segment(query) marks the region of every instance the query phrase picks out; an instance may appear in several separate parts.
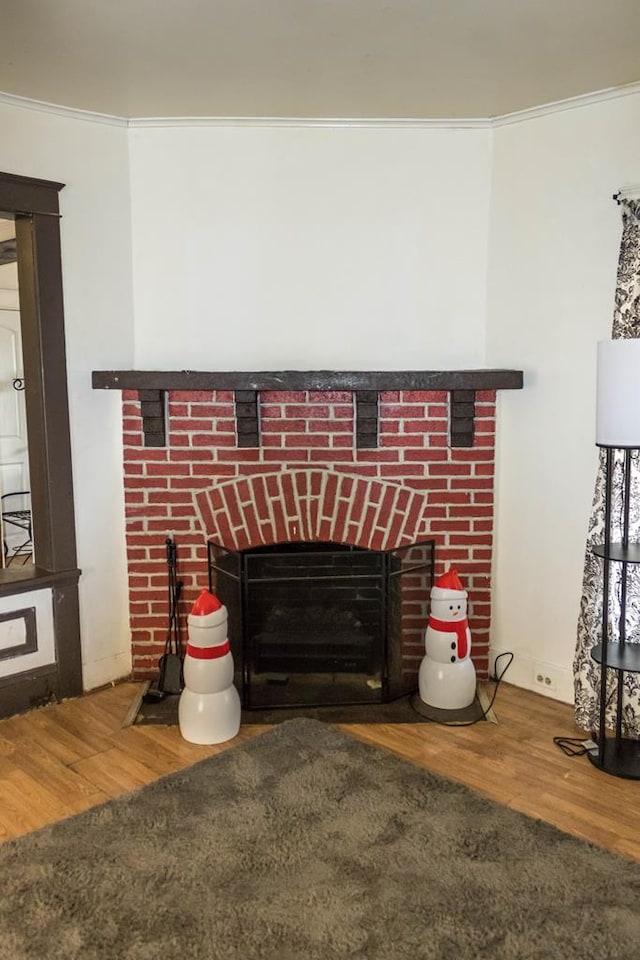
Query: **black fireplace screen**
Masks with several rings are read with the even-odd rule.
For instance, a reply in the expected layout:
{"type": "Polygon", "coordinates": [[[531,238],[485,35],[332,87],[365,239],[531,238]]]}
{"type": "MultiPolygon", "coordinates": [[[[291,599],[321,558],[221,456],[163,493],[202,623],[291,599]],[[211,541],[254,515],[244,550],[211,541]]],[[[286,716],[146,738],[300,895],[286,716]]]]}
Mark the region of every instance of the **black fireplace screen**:
{"type": "Polygon", "coordinates": [[[282,544],[236,552],[209,541],[209,586],[227,607],[229,618],[229,638],[236,669],[236,682],[244,708],[308,706],[386,702],[416,689],[418,667],[424,652],[423,637],[434,570],[434,541],[430,540],[382,553],[335,543],[306,543],[282,544]]]}

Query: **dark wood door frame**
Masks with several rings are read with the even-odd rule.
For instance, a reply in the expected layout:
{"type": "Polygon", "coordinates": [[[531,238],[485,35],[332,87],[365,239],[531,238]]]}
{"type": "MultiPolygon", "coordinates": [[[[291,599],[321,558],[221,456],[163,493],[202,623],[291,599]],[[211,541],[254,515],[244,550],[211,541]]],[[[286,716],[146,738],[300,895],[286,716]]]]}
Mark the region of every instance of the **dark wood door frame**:
{"type": "Polygon", "coordinates": [[[58,197],[63,184],[0,172],[0,215],[15,219],[28,440],[36,566],[0,569],[0,597],[17,595],[43,588],[51,588],[56,656],[55,664],[0,679],[0,716],[18,712],[48,700],[78,695],[82,690],[77,564],[67,386],[58,197]]]}

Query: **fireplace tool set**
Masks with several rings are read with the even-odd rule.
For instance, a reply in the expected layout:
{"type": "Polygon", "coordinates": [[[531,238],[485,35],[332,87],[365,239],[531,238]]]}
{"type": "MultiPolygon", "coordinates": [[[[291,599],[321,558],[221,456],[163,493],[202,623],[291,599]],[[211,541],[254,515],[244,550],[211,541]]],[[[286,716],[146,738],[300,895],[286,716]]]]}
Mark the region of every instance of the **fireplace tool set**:
{"type": "Polygon", "coordinates": [[[181,646],[179,615],[179,604],[183,583],[177,579],[177,556],[176,545],[172,538],[168,537],[165,542],[168,571],[168,621],[167,634],[164,652],[159,661],[159,677],[156,684],[150,687],[144,698],[147,703],[163,699],[167,694],[180,694],[183,688],[183,660],[181,646]]]}

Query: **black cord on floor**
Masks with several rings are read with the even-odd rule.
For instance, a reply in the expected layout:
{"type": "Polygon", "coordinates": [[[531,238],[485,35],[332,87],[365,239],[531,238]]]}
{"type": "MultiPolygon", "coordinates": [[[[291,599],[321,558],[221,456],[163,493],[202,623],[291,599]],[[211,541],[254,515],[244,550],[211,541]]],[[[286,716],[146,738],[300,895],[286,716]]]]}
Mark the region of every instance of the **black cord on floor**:
{"type": "Polygon", "coordinates": [[[412,698],[410,703],[415,712],[428,721],[441,725],[456,727],[468,727],[486,719],[492,708],[495,701],[500,684],[503,678],[513,661],[514,657],[512,652],[508,651],[496,656],[494,663],[494,671],[490,679],[496,682],[492,697],[488,706],[479,716],[472,720],[462,722],[437,720],[431,717],[427,717],[418,710],[414,704],[414,700],[420,700],[419,694],[412,698]],[[498,676],[497,669],[498,661],[505,656],[510,658],[498,676]]]}
{"type": "MultiPolygon", "coordinates": [[[[561,749],[564,754],[571,757],[576,757],[583,756],[590,753],[596,754],[599,748],[597,743],[598,737],[596,732],[592,732],[591,737],[575,738],[561,736],[553,737],[553,743],[561,749]]],[[[615,688],[609,695],[604,709],[608,709],[616,693],[615,688]]]]}
{"type": "Polygon", "coordinates": [[[591,751],[585,744],[589,742],[579,738],[559,737],[553,737],[553,743],[561,749],[564,754],[571,757],[575,757],[582,756],[591,751]]]}

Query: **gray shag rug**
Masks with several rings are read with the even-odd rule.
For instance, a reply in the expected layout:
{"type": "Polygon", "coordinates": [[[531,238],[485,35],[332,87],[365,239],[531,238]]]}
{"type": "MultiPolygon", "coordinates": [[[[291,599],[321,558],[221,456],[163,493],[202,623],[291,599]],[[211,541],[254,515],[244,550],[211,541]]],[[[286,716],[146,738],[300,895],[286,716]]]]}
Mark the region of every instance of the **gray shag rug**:
{"type": "Polygon", "coordinates": [[[640,955],[640,866],[595,848],[313,720],[299,718],[138,791],[0,847],[0,957],[4,960],[297,960],[479,960],[637,960],[640,955]]]}

